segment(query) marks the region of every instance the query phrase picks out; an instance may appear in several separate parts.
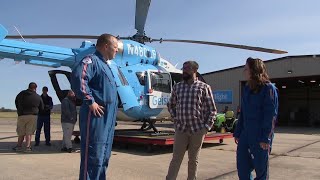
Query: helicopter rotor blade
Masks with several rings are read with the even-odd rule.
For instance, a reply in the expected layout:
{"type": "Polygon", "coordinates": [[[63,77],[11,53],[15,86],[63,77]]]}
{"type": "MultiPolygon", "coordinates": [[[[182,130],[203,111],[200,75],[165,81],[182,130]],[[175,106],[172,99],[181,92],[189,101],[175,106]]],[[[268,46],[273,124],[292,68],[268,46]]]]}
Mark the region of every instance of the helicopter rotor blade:
{"type": "MultiPolygon", "coordinates": [[[[100,36],[92,35],[23,35],[23,38],[26,39],[96,39],[100,36]]],[[[9,35],[5,37],[9,39],[21,39],[21,36],[19,35],[9,35]]]]}
{"type": "Polygon", "coordinates": [[[258,47],[242,45],[231,44],[214,42],[204,41],[188,40],[170,39],[152,39],[151,42],[158,41],[161,43],[162,42],[178,42],[187,43],[202,44],[218,46],[233,48],[249,50],[256,51],[264,52],[268,53],[279,54],[284,54],[288,52],[284,51],[275,49],[273,49],[258,47]]]}
{"type": "Polygon", "coordinates": [[[144,29],[148,13],[149,8],[151,1],[152,0],[136,0],[136,7],[135,24],[135,28],[138,32],[139,35],[144,35],[144,29]]]}
{"type": "MultiPolygon", "coordinates": [[[[98,39],[99,36],[95,35],[23,35],[22,37],[25,39],[98,39]]],[[[9,35],[5,37],[8,39],[21,39],[21,36],[19,35],[9,35]]],[[[116,38],[121,39],[129,39],[132,37],[119,37],[119,36],[116,38]]]]}

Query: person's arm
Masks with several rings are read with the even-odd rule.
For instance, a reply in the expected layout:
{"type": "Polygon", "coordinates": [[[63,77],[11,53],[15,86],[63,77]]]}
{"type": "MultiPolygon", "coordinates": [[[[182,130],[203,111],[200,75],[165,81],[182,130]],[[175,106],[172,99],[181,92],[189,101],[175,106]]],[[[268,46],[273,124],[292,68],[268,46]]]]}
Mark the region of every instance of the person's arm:
{"type": "Polygon", "coordinates": [[[209,131],[212,127],[216,118],[217,112],[216,106],[214,101],[212,91],[210,86],[208,85],[205,90],[204,97],[204,102],[203,106],[204,110],[205,125],[208,130],[209,131]]]}
{"type": "Polygon", "coordinates": [[[89,86],[89,83],[94,75],[94,61],[93,63],[92,57],[88,56],[83,59],[72,71],[71,78],[71,86],[77,97],[82,98],[83,102],[89,105],[93,104],[95,102],[93,96],[92,97],[92,92],[89,86]]]}
{"type": "Polygon", "coordinates": [[[241,100],[240,109],[240,115],[236,125],[236,128],[233,134],[233,136],[235,139],[235,143],[238,144],[239,139],[243,128],[243,124],[244,118],[243,113],[244,113],[243,109],[245,109],[242,107],[246,106],[244,104],[243,97],[244,99],[245,89],[244,87],[242,90],[241,100]]]}
{"type": "Polygon", "coordinates": [[[21,99],[22,93],[21,91],[16,97],[15,100],[15,105],[17,110],[17,114],[20,115],[20,113],[22,110],[22,103],[21,105],[22,101],[21,103],[22,97],[21,99]]]}
{"type": "Polygon", "coordinates": [[[70,111],[70,107],[69,103],[67,99],[63,99],[61,106],[61,113],[62,113],[64,118],[71,119],[72,116],[70,111]]]}
{"type": "Polygon", "coordinates": [[[167,103],[168,110],[172,118],[175,119],[176,117],[176,106],[177,100],[176,89],[176,85],[174,85],[172,89],[170,98],[168,104],[167,103]]]}
{"type": "Polygon", "coordinates": [[[263,105],[264,103],[263,110],[262,130],[260,141],[262,143],[267,143],[269,144],[271,140],[271,136],[274,126],[275,121],[277,116],[278,110],[278,97],[276,89],[273,85],[269,84],[267,86],[267,90],[264,92],[266,93],[265,95],[263,105]]]}
{"type": "Polygon", "coordinates": [[[239,118],[237,122],[235,132],[234,130],[233,136],[235,139],[235,140],[237,144],[240,137],[243,127],[243,115],[242,111],[243,113],[242,109],[243,105],[241,103],[241,108],[240,112],[241,112],[239,116],[239,118]]]}
{"type": "Polygon", "coordinates": [[[45,110],[44,109],[44,103],[40,95],[39,97],[40,101],[38,109],[39,109],[39,111],[45,110]]]}
{"type": "Polygon", "coordinates": [[[51,97],[49,97],[49,109],[52,110],[53,106],[53,101],[51,97]]]}

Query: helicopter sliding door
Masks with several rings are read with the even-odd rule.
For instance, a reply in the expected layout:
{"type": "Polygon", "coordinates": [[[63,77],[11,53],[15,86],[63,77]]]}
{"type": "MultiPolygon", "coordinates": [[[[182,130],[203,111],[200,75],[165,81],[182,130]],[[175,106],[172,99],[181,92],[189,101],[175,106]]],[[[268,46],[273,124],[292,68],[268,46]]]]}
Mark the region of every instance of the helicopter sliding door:
{"type": "Polygon", "coordinates": [[[149,107],[153,109],[156,108],[164,108],[166,107],[170,97],[172,85],[170,73],[155,71],[150,71],[149,69],[148,74],[148,82],[147,80],[148,85],[149,107]]]}

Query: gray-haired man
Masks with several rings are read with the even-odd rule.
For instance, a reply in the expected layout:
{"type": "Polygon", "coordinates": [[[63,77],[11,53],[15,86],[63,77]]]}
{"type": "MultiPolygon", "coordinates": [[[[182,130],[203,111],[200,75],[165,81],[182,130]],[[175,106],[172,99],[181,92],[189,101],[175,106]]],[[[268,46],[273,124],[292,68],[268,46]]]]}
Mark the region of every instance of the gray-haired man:
{"type": "Polygon", "coordinates": [[[71,90],[69,90],[67,97],[63,99],[61,106],[61,122],[63,133],[62,147],[61,151],[66,151],[70,153],[72,152],[72,144],[71,139],[75,124],[77,120],[77,113],[75,101],[75,95],[73,91],[71,90]]]}

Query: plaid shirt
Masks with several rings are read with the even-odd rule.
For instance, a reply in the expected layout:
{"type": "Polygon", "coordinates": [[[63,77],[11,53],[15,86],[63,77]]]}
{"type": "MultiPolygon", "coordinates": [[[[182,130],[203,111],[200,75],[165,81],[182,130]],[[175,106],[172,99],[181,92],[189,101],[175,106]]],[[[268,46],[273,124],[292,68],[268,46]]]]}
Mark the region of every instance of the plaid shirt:
{"type": "Polygon", "coordinates": [[[211,87],[207,84],[201,81],[197,80],[190,85],[183,81],[178,83],[174,85],[169,102],[167,105],[172,118],[174,119],[175,129],[181,132],[185,132],[190,131],[192,134],[204,128],[210,129],[214,122],[216,115],[216,107],[213,98],[211,87]]]}

